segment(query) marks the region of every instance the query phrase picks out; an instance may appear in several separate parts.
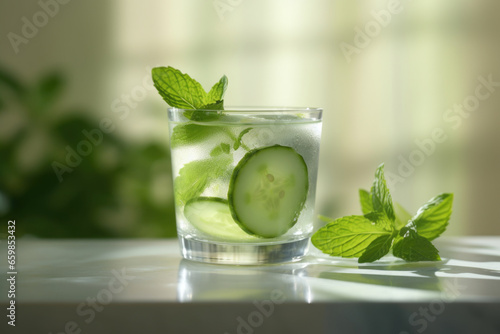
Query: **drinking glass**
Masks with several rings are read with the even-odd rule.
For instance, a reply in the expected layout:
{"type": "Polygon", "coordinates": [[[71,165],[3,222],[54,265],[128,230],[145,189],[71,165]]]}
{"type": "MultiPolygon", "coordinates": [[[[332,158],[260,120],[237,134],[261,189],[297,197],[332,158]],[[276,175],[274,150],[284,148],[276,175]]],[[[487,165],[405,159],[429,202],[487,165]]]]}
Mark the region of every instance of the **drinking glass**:
{"type": "Polygon", "coordinates": [[[193,110],[174,108],[168,110],[177,231],[183,257],[190,260],[226,264],[252,265],[296,261],[306,253],[313,226],[317,173],[322,121],[322,108],[289,108],[237,107],[224,110],[193,110]]]}

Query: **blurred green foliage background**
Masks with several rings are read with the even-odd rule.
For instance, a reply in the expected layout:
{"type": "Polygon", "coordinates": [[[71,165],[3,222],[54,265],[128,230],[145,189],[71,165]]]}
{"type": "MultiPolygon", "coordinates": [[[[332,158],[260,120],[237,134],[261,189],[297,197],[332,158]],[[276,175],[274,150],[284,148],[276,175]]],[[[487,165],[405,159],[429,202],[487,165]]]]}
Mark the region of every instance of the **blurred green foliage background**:
{"type": "Polygon", "coordinates": [[[498,192],[500,185],[500,88],[495,91],[472,112],[460,117],[460,125],[446,121],[447,112],[474,94],[481,77],[500,82],[500,2],[487,0],[397,1],[399,10],[388,15],[392,0],[353,1],[349,0],[219,0],[71,1],[43,0],[17,1],[0,1],[0,220],[16,219],[19,236],[52,237],[163,237],[175,234],[166,105],[151,86],[150,71],[153,66],[173,66],[195,77],[206,87],[225,74],[230,78],[225,100],[226,106],[304,106],[324,108],[316,210],[332,218],[360,212],[356,190],[370,186],[376,166],[385,161],[386,171],[399,175],[403,161],[423,150],[417,144],[428,139],[436,127],[444,130],[447,140],[439,143],[391,190],[394,198],[412,212],[437,193],[454,192],[454,212],[446,235],[500,235],[498,192]],[[66,163],[67,147],[75,151],[86,137],[82,131],[100,130],[103,121],[113,128],[71,172],[65,172],[61,183],[54,171],[53,162],[66,163]]]}
{"type": "Polygon", "coordinates": [[[171,237],[176,235],[172,197],[156,194],[158,183],[165,187],[163,193],[169,194],[171,171],[169,152],[165,144],[152,141],[139,144],[129,143],[114,133],[96,135],[93,143],[82,135],[82,131],[100,131],[100,124],[89,112],[66,110],[57,115],[57,101],[64,92],[65,80],[61,73],[49,73],[33,83],[21,82],[16,75],[0,69],[0,112],[3,112],[4,122],[10,117],[12,123],[17,125],[3,133],[0,148],[0,215],[20,222],[17,226],[17,236],[27,235],[53,238],[68,237],[92,238],[115,237],[171,237]],[[83,140],[91,143],[90,150],[80,150],[85,154],[75,161],[73,168],[68,165],[66,158],[71,149],[78,154],[78,146],[83,140]],[[57,170],[55,162],[65,166],[57,170]]]}

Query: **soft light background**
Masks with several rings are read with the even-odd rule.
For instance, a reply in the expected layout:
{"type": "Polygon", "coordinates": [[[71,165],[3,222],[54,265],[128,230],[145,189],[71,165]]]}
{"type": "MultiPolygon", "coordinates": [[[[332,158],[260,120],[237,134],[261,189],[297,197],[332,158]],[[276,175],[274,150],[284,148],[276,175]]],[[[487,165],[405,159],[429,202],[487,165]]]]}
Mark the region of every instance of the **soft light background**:
{"type": "Polygon", "coordinates": [[[170,65],[190,74],[207,88],[224,74],[230,79],[225,105],[294,106],[324,107],[324,119],[317,201],[317,212],[335,217],[359,212],[357,188],[369,188],[377,164],[385,162],[387,171],[397,175],[402,159],[407,160],[419,148],[415,142],[428,139],[435,128],[442,128],[447,137],[406,177],[392,186],[393,197],[413,212],[431,197],[441,192],[455,192],[454,212],[447,235],[487,235],[500,233],[499,189],[500,185],[500,86],[455,128],[443,118],[447,110],[474,94],[480,76],[500,83],[500,5],[498,1],[433,0],[401,1],[401,12],[391,15],[385,27],[375,24],[373,13],[388,9],[390,1],[268,0],[70,1],[55,8],[55,1],[41,0],[55,13],[15,50],[7,34],[14,33],[21,36],[25,18],[31,22],[43,6],[37,1],[10,1],[0,3],[0,67],[4,79],[0,83],[0,215],[3,220],[17,219],[18,234],[48,237],[160,237],[173,235],[173,207],[169,162],[166,106],[156,92],[148,88],[151,66],[170,65]],[[103,118],[110,118],[115,129],[71,172],[60,183],[50,165],[54,161],[64,162],[65,146],[75,147],[84,137],[82,131],[96,129],[103,118]],[[364,48],[347,59],[341,49],[342,42],[353,45],[358,29],[364,31],[368,24],[379,28],[364,48]],[[19,94],[8,77],[25,85],[19,94]]]}

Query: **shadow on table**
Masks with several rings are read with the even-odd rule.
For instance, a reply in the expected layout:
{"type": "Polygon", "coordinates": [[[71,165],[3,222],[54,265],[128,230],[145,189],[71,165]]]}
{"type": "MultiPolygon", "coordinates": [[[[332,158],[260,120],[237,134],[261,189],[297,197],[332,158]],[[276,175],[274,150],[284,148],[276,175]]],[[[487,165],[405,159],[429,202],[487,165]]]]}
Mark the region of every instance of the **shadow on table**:
{"type": "Polygon", "coordinates": [[[478,249],[490,250],[491,247],[479,245],[465,248],[463,244],[455,244],[446,241],[441,243],[443,247],[442,255],[447,259],[436,263],[428,262],[408,263],[398,259],[392,262],[364,264],[359,264],[348,259],[332,259],[330,265],[326,259],[316,260],[315,269],[311,267],[308,269],[317,271],[317,277],[327,279],[339,281],[428,291],[446,292],[453,283],[453,289],[462,291],[456,295],[463,294],[478,297],[494,297],[499,294],[491,291],[498,291],[500,276],[500,270],[490,269],[489,263],[500,263],[500,256],[478,253],[478,249]],[[471,261],[471,266],[453,264],[452,260],[471,261]],[[446,249],[453,246],[460,247],[464,250],[446,249]]]}
{"type": "Polygon", "coordinates": [[[444,239],[436,241],[438,249],[442,249],[441,253],[444,258],[452,258],[456,260],[480,262],[500,262],[500,254],[498,254],[498,248],[487,244],[473,243],[465,244],[459,239],[444,239]]]}

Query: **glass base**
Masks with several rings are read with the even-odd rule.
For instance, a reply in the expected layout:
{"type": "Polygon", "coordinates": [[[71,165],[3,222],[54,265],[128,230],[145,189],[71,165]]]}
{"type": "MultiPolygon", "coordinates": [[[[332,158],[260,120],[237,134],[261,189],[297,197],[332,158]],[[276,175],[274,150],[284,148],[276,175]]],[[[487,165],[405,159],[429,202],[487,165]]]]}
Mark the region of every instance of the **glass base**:
{"type": "Polygon", "coordinates": [[[237,244],[208,242],[190,239],[179,236],[182,255],[185,259],[203,262],[221,264],[248,265],[257,265],[298,261],[304,256],[308,248],[309,238],[278,243],[270,244],[237,244]]]}

